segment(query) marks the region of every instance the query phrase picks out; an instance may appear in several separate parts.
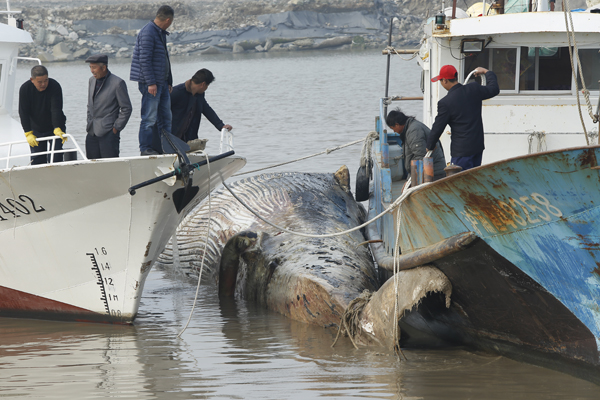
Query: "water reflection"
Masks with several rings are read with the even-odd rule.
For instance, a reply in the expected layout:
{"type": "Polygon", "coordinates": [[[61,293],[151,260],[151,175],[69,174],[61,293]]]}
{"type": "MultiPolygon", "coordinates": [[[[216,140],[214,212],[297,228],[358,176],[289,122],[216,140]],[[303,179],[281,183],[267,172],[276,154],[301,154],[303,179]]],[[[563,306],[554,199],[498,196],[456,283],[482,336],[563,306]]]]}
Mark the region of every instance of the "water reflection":
{"type": "Polygon", "coordinates": [[[72,398],[85,399],[113,397],[142,399],[149,398],[179,399],[202,398],[251,399],[301,399],[323,397],[342,399],[358,398],[447,399],[482,398],[490,399],[521,398],[597,398],[598,386],[556,372],[503,358],[471,353],[459,348],[428,350],[405,350],[408,361],[401,361],[381,348],[354,348],[347,338],[331,348],[336,332],[294,321],[244,302],[220,301],[213,284],[203,285],[192,321],[180,340],[175,337],[186,321],[193,301],[195,289],[194,284],[159,271],[154,271],[149,275],[136,326],[119,326],[5,319],[0,320],[0,397],[16,397],[58,399],[72,398]]]}

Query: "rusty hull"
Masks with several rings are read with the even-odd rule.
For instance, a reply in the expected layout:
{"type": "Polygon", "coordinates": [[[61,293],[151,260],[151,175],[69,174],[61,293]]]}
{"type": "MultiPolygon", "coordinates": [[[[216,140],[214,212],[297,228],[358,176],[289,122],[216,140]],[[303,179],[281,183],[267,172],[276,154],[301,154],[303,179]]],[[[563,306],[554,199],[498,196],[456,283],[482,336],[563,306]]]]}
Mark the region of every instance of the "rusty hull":
{"type": "MultiPolygon", "coordinates": [[[[529,354],[528,359],[540,364],[588,366],[598,376],[600,337],[600,192],[599,146],[594,146],[532,154],[478,167],[421,187],[403,202],[400,226],[400,246],[403,260],[418,259],[427,260],[448,275],[454,289],[452,308],[447,311],[423,307],[423,330],[433,329],[441,335],[461,342],[481,345],[513,356],[529,354]],[[474,243],[439,259],[435,249],[452,238],[469,232],[479,237],[474,243]]],[[[374,246],[377,262],[393,255],[391,248],[384,254],[374,246]]],[[[371,202],[370,213],[382,207],[371,202]]],[[[378,239],[368,232],[369,239],[378,239]]],[[[392,232],[388,224],[385,229],[392,232]]]]}

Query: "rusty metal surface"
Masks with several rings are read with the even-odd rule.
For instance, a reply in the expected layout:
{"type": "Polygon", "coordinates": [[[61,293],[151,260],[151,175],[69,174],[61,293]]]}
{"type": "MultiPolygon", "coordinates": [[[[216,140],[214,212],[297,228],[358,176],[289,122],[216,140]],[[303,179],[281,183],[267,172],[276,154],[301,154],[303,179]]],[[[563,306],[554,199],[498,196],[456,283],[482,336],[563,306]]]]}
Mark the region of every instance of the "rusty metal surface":
{"type": "MultiPolygon", "coordinates": [[[[398,258],[398,270],[404,270],[411,269],[420,266],[431,263],[454,253],[464,250],[470,246],[478,236],[472,232],[465,232],[413,252],[402,254],[398,258]]],[[[380,251],[373,251],[374,254],[377,253],[376,260],[379,267],[393,271],[394,269],[394,258],[389,256],[383,256],[380,251]]]]}
{"type": "Polygon", "coordinates": [[[474,232],[503,257],[521,270],[553,295],[579,319],[593,334],[600,348],[600,241],[600,176],[597,163],[600,151],[598,147],[591,147],[541,153],[512,159],[483,166],[440,180],[415,192],[402,204],[401,241],[402,253],[409,253],[436,243],[462,232],[474,232]]]}

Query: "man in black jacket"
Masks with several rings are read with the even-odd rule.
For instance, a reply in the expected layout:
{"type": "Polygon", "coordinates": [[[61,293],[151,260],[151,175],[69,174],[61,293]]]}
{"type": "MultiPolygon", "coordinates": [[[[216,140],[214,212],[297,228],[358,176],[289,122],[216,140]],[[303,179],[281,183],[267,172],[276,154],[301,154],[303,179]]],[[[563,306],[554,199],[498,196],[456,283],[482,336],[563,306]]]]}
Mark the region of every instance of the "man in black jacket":
{"type": "Polygon", "coordinates": [[[427,149],[434,149],[445,127],[450,124],[451,132],[451,163],[460,166],[465,170],[481,165],[482,155],[484,148],[484,134],[481,114],[482,108],[482,101],[496,96],[499,92],[499,88],[496,76],[493,72],[481,67],[476,68],[475,76],[485,74],[486,82],[485,87],[475,82],[465,85],[458,83],[456,69],[451,65],[444,65],[441,69],[439,75],[431,79],[432,82],[440,81],[441,85],[448,91],[447,95],[438,101],[438,113],[431,129],[431,133],[427,142],[427,149]]]}
{"type": "Polygon", "coordinates": [[[202,115],[204,115],[214,125],[217,130],[221,130],[224,128],[231,130],[233,126],[224,124],[207,102],[205,98],[205,93],[209,86],[215,79],[213,74],[208,70],[203,68],[197,71],[192,78],[181,84],[175,86],[171,94],[171,108],[173,117],[172,122],[172,134],[180,138],[186,142],[198,138],[198,133],[202,115]]]}
{"type": "MultiPolygon", "coordinates": [[[[62,89],[57,81],[48,77],[48,70],[43,65],[37,65],[31,69],[31,78],[20,87],[19,94],[19,116],[28,142],[31,147],[32,159],[32,165],[49,163],[51,154],[38,155],[34,154],[48,151],[48,142],[52,146],[52,141],[38,141],[37,137],[50,137],[56,134],[60,139],[54,139],[54,150],[62,150],[62,146],[67,139],[65,135],[66,127],[66,118],[62,110],[63,106],[62,89]]],[[[53,161],[58,162],[63,161],[63,153],[54,154],[53,161]]]]}

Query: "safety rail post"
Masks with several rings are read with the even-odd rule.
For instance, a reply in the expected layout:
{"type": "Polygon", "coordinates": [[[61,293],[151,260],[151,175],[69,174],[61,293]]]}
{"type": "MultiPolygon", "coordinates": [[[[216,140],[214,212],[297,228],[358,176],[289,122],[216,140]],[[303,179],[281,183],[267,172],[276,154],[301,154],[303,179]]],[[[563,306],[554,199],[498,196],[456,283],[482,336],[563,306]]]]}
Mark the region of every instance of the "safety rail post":
{"type": "Polygon", "coordinates": [[[389,146],[387,136],[387,131],[383,127],[385,122],[384,107],[384,97],[380,101],[380,113],[377,125],[377,131],[379,135],[379,140],[381,159],[381,181],[382,185],[381,189],[383,194],[382,201],[388,203],[392,203],[391,172],[389,166],[389,146]]]}
{"type": "Polygon", "coordinates": [[[424,178],[423,179],[424,183],[428,183],[433,182],[434,176],[433,158],[431,157],[426,157],[424,158],[423,159],[423,169],[424,173],[423,174],[424,178]]]}
{"type": "Polygon", "coordinates": [[[420,185],[424,183],[424,160],[411,160],[411,169],[410,173],[411,179],[411,187],[415,187],[420,185]]]}
{"type": "Polygon", "coordinates": [[[51,165],[54,161],[54,156],[55,148],[56,138],[51,138],[54,140],[51,140],[50,158],[50,163],[51,165]]]}

